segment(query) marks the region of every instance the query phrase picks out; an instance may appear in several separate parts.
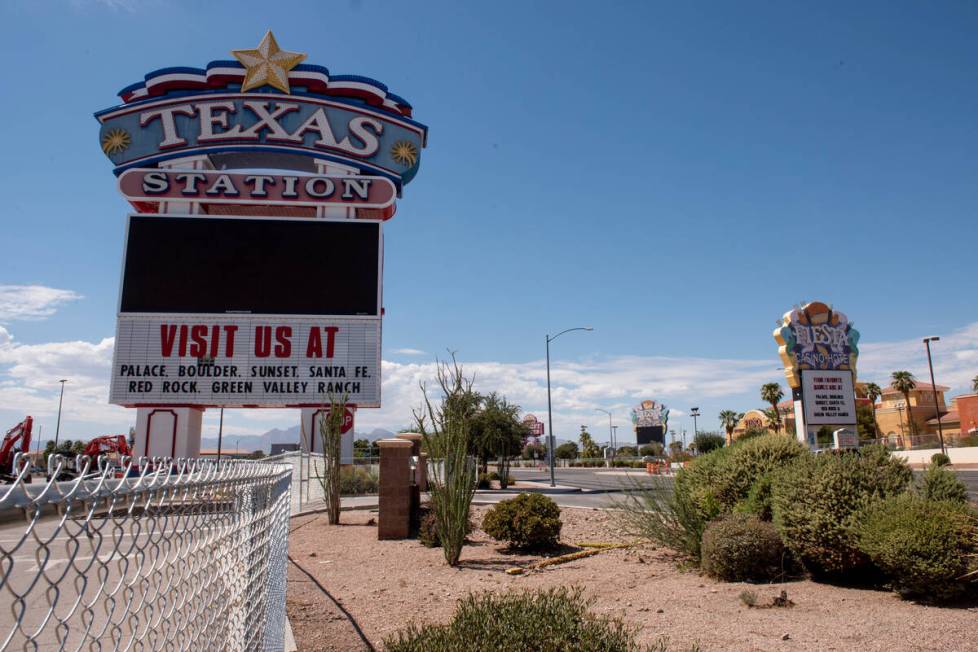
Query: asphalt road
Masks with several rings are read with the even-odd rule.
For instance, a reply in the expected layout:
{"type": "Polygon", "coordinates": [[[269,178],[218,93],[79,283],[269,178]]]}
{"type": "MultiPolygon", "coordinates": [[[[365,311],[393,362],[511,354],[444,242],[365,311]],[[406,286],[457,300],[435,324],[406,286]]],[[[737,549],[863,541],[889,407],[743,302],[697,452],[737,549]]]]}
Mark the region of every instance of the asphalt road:
{"type": "MultiPolygon", "coordinates": [[[[613,503],[617,494],[637,483],[651,483],[657,480],[641,471],[627,471],[622,469],[578,468],[559,468],[554,470],[557,485],[580,488],[582,493],[553,496],[561,496],[557,503],[569,505],[578,501],[581,506],[608,506],[613,503]]],[[[549,472],[545,470],[514,468],[510,473],[518,480],[550,483],[549,472]]],[[[956,470],[957,475],[967,486],[971,500],[978,504],[978,469],[956,470]]],[[[671,477],[664,476],[658,479],[671,484],[671,477]]],[[[919,475],[919,471],[914,474],[919,475]]]]}

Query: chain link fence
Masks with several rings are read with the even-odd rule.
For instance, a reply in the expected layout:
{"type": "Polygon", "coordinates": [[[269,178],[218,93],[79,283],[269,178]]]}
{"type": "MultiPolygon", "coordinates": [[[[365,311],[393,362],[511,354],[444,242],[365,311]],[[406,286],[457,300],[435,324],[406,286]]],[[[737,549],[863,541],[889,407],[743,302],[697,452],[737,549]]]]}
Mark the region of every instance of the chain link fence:
{"type": "Polygon", "coordinates": [[[11,485],[0,486],[0,650],[171,650],[270,651],[283,649],[287,552],[292,468],[286,464],[262,461],[148,460],[122,460],[122,466],[113,466],[107,458],[68,460],[56,454],[48,459],[48,478],[63,478],[68,471],[78,476],[70,481],[30,481],[29,470],[18,455],[14,465],[22,471],[11,485]]]}

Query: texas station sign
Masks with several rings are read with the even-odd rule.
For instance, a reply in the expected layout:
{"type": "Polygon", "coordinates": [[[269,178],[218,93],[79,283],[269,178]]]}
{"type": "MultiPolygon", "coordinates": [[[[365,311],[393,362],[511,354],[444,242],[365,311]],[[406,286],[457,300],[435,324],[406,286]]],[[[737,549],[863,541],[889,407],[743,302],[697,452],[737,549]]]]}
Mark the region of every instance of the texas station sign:
{"type": "MultiPolygon", "coordinates": [[[[383,223],[393,216],[397,199],[418,171],[428,129],[412,118],[412,105],[376,80],[354,75],[334,75],[325,67],[303,63],[307,55],[281,49],[270,31],[253,50],[232,50],[233,60],[213,61],[203,68],[175,67],[155,71],[119,92],[122,104],[97,112],[100,148],[112,163],[121,193],[136,210],[127,221],[109,401],[138,409],[228,407],[304,407],[312,416],[327,401],[345,396],[350,409],[381,406],[381,361],[383,262],[383,223]]],[[[151,452],[149,431],[163,427],[146,423],[136,437],[151,452]]]]}
{"type": "Polygon", "coordinates": [[[269,32],[256,50],[233,50],[236,61],[213,61],[202,69],[178,67],[158,70],[119,92],[124,104],[97,113],[102,148],[119,174],[128,169],[150,167],[176,159],[205,155],[216,161],[228,158],[239,167],[259,160],[281,168],[281,161],[295,156],[334,162],[364,174],[388,177],[399,189],[416,175],[427,136],[427,127],[411,119],[412,106],[378,82],[361,76],[333,75],[323,66],[301,64],[306,55],[281,50],[269,32]]]}

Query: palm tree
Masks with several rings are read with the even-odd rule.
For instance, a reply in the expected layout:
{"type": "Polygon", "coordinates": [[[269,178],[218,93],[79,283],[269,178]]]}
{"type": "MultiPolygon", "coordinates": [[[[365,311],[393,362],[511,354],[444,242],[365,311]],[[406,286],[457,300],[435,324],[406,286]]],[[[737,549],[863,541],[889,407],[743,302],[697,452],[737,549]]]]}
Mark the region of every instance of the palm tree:
{"type": "Polygon", "coordinates": [[[908,415],[908,419],[912,436],[916,435],[916,429],[912,414],[912,409],[909,395],[916,387],[916,381],[912,373],[908,371],[896,371],[891,374],[891,387],[900,392],[904,397],[908,415]]]}
{"type": "Polygon", "coordinates": [[[867,383],[865,386],[866,397],[871,401],[874,419],[874,424],[877,440],[880,436],[880,433],[876,416],[876,402],[881,398],[882,392],[881,388],[875,383],[867,383]]]}
{"type": "Polygon", "coordinates": [[[763,385],[760,393],[762,400],[768,403],[772,406],[774,420],[773,421],[775,432],[780,431],[781,420],[777,405],[784,396],[780,384],[771,382],[763,385]]]}
{"type": "Polygon", "coordinates": [[[738,422],[743,418],[744,414],[731,410],[724,410],[719,413],[719,419],[722,426],[725,430],[727,435],[727,442],[729,446],[733,443],[733,432],[738,422]]]}

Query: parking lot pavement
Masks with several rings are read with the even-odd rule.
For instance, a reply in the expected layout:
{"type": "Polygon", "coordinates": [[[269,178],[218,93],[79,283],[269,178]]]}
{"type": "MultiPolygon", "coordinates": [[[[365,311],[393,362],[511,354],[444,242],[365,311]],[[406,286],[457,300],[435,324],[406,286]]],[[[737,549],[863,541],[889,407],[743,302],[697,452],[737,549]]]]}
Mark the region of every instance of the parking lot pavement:
{"type": "MultiPolygon", "coordinates": [[[[610,469],[603,468],[556,468],[555,473],[556,484],[577,487],[586,492],[621,492],[636,486],[650,486],[657,482],[664,482],[671,485],[672,480],[671,476],[652,476],[640,470],[610,469]]],[[[549,483],[550,479],[549,471],[545,470],[518,468],[511,468],[511,475],[518,480],[549,483]]]]}

